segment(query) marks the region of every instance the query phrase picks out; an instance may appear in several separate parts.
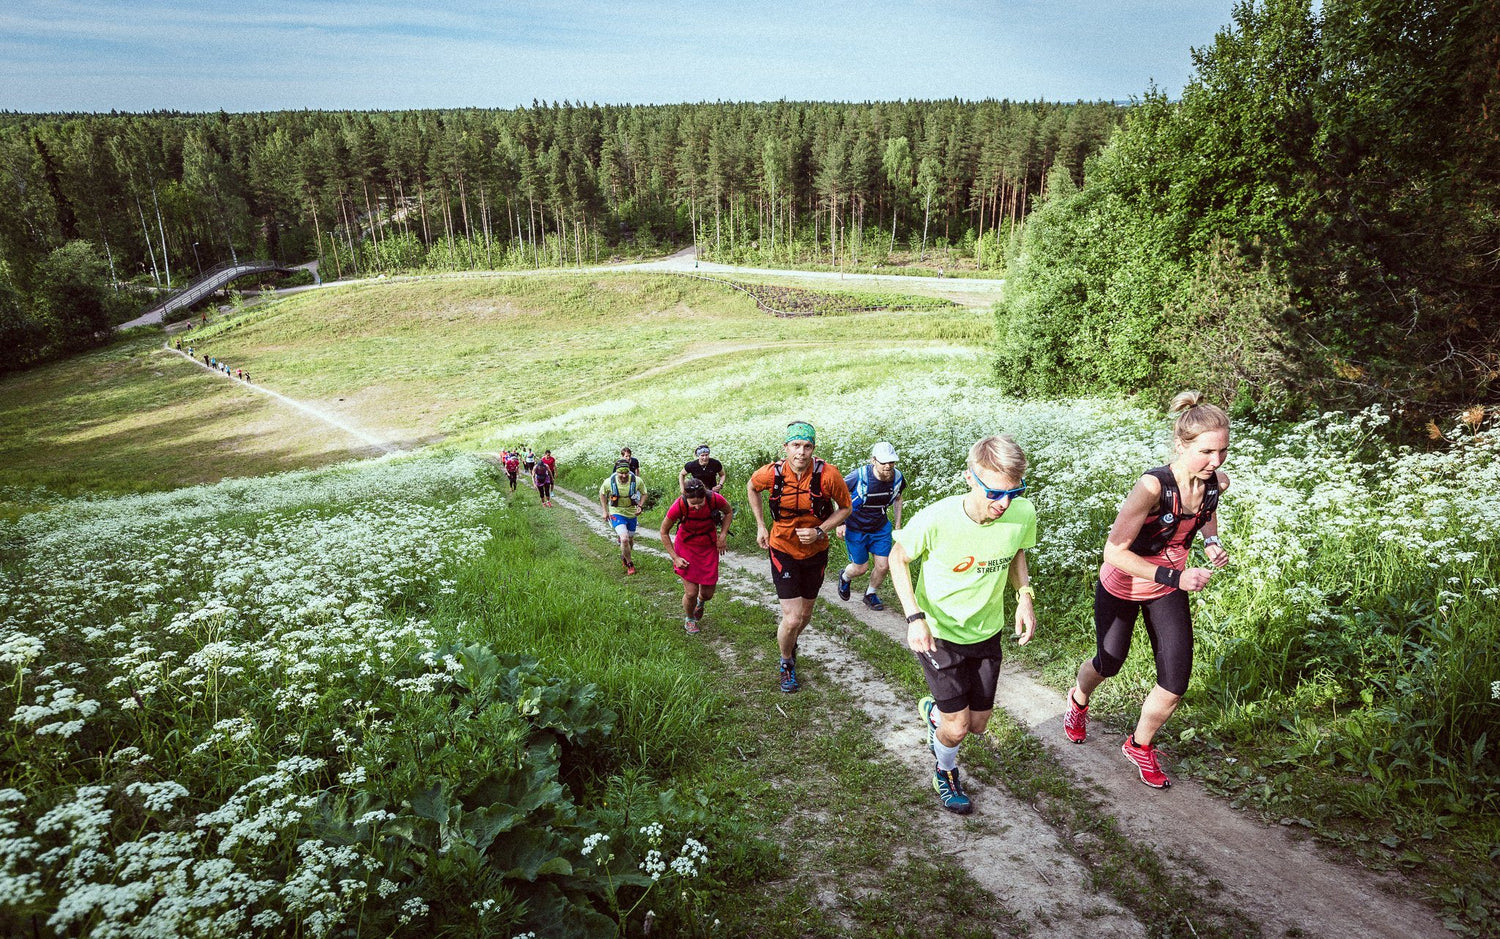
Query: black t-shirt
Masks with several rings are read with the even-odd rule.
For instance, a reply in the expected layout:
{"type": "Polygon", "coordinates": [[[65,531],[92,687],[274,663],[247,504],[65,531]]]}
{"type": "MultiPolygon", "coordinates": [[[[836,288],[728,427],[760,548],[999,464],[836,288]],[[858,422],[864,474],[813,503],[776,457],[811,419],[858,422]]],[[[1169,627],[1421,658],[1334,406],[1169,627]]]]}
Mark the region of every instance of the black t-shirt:
{"type": "Polygon", "coordinates": [[[702,464],[696,459],[688,462],[684,467],[685,472],[690,476],[698,479],[711,491],[718,483],[718,478],[722,471],[722,464],[717,459],[710,457],[706,464],[702,464]]]}

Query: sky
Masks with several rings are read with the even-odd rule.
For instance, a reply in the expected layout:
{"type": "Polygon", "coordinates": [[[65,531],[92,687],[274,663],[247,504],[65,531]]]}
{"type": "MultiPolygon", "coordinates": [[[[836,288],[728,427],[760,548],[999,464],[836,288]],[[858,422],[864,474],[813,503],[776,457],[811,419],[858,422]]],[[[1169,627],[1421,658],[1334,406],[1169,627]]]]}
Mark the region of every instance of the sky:
{"type": "Polygon", "coordinates": [[[0,111],[252,111],[298,109],[514,108],[537,100],[616,104],[650,104],[705,101],[966,99],[1129,100],[1154,85],[1175,97],[1192,74],[1191,49],[1205,46],[1230,19],[1234,0],[816,0],[751,2],[655,0],[472,0],[466,3],[226,0],[5,0],[0,5],[0,111]]]}

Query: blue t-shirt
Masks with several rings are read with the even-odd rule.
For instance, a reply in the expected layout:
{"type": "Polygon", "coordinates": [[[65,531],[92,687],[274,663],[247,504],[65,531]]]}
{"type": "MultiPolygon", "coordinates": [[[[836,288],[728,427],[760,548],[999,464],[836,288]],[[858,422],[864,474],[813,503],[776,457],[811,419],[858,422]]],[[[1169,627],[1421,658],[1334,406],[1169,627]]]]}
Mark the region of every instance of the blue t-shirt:
{"type": "Polygon", "coordinates": [[[904,489],[904,478],[898,469],[890,482],[881,481],[876,477],[873,466],[866,463],[844,479],[851,493],[853,511],[845,523],[849,530],[861,532],[879,532],[888,525],[887,511],[904,489]]]}

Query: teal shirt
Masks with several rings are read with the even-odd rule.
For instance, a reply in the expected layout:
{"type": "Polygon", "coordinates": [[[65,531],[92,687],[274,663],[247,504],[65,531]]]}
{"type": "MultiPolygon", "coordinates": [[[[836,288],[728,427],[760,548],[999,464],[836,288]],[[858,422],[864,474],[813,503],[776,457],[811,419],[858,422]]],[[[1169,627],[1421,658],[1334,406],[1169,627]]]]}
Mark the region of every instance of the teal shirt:
{"type": "Polygon", "coordinates": [[[969,518],[963,508],[964,494],[938,501],[916,513],[893,536],[912,559],[924,562],[914,590],[919,608],[927,614],[927,625],[935,637],[961,644],[977,643],[993,636],[1007,625],[1004,596],[1011,562],[1017,553],[1036,544],[1036,514],[1034,505],[1026,498],[1014,498],[1001,519],[982,525],[969,518]]]}

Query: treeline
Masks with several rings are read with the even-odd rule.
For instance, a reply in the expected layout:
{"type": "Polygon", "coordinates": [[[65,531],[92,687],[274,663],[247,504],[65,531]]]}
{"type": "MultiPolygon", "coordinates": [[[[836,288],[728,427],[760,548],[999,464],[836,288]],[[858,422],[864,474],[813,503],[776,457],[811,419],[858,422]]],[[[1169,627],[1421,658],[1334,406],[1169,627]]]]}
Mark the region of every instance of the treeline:
{"type": "Polygon", "coordinates": [[[1357,406],[1377,401],[1413,413],[1494,400],[1500,371],[1500,4],[1450,0],[1322,0],[1243,2],[1211,45],[1195,53],[1196,74],[1177,103],[1152,90],[1089,167],[1081,189],[1061,175],[1018,240],[1002,313],[997,373],[1006,388],[1035,392],[1152,392],[1204,386],[1216,400],[1276,413],[1316,403],[1357,406]]]}
{"type": "Polygon", "coordinates": [[[221,261],[247,255],[294,263],[318,257],[328,279],[400,270],[439,270],[588,263],[614,252],[639,252],[692,242],[719,258],[866,263],[909,248],[920,256],[938,241],[993,267],[1002,262],[1005,245],[1055,167],[1080,182],[1084,160],[1107,140],[1121,113],[1114,105],[937,101],[863,104],[777,103],[613,107],[555,104],[512,110],[218,114],[0,115],[0,273],[25,308],[44,286],[48,257],[72,242],[74,255],[96,257],[110,280],[155,288],[176,284],[221,261]]]}

